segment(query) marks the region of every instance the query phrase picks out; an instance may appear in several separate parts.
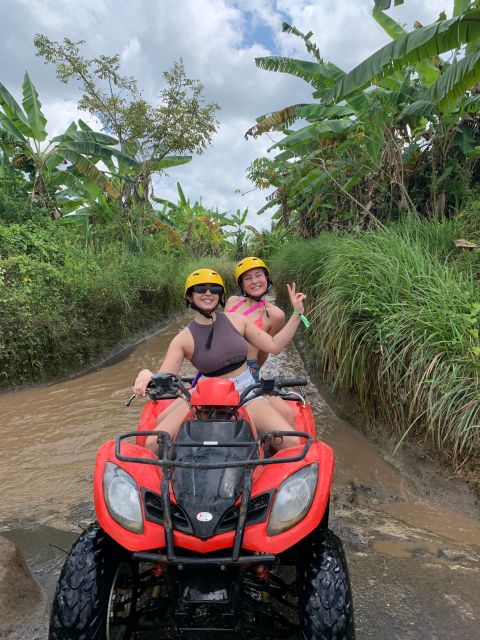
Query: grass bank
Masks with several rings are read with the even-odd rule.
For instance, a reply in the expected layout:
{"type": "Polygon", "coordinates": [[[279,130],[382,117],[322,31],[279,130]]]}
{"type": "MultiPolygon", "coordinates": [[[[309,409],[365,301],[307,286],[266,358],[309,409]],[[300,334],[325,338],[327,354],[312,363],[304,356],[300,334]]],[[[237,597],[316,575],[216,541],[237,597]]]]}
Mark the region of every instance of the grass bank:
{"type": "Polygon", "coordinates": [[[449,456],[456,468],[466,465],[478,475],[480,468],[480,353],[478,335],[480,312],[478,253],[469,249],[456,248],[454,241],[465,233],[461,220],[441,223],[410,220],[386,228],[357,235],[341,236],[325,232],[313,241],[289,246],[277,256],[273,269],[278,292],[286,281],[297,280],[309,295],[308,308],[312,323],[309,336],[318,367],[324,373],[332,376],[334,383],[354,391],[363,410],[370,419],[377,419],[396,433],[400,443],[404,437],[427,439],[440,451],[449,456]]]}
{"type": "Polygon", "coordinates": [[[43,223],[39,225],[13,225],[0,227],[0,387],[5,389],[27,384],[54,380],[83,369],[97,362],[116,347],[161,321],[168,314],[184,308],[182,293],[185,276],[199,265],[211,265],[227,277],[233,272],[233,263],[225,259],[200,258],[193,260],[180,254],[162,254],[152,249],[141,254],[133,254],[120,245],[113,245],[101,251],[87,251],[55,225],[43,223]]]}

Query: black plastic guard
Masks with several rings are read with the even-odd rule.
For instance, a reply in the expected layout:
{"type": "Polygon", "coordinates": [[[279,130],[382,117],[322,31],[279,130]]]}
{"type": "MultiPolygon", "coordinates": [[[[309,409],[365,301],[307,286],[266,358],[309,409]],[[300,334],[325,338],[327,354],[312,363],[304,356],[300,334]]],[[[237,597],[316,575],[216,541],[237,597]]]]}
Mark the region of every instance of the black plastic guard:
{"type": "MultiPolygon", "coordinates": [[[[198,469],[176,467],[172,475],[172,485],[177,504],[185,511],[189,518],[194,534],[202,539],[213,536],[224,513],[234,506],[242,492],[245,469],[241,467],[232,467],[221,469],[198,469]]],[[[239,421],[188,421],[183,425],[176,439],[177,443],[187,446],[179,446],[175,448],[175,460],[179,461],[212,463],[244,460],[258,458],[258,447],[254,439],[250,426],[246,420],[239,421]],[[234,442],[252,442],[251,446],[229,447],[234,442]],[[205,443],[209,446],[188,446],[193,443],[205,443]]]]}

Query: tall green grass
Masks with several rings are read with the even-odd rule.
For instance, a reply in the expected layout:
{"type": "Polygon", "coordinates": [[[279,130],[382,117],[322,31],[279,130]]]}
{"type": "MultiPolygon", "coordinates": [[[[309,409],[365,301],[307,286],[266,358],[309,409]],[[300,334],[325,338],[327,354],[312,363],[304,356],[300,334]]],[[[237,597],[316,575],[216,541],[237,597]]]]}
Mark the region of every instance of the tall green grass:
{"type": "Polygon", "coordinates": [[[480,440],[480,386],[476,303],[480,301],[479,289],[472,266],[476,262],[467,249],[456,249],[454,241],[463,231],[459,222],[433,223],[410,220],[386,228],[357,235],[341,236],[326,232],[313,241],[289,247],[278,256],[274,264],[274,273],[277,290],[287,281],[296,280],[309,294],[308,307],[312,322],[310,337],[319,369],[333,375],[336,384],[354,390],[365,413],[372,418],[378,418],[396,432],[400,441],[408,435],[422,436],[451,457],[458,466],[477,457],[480,440]]]}

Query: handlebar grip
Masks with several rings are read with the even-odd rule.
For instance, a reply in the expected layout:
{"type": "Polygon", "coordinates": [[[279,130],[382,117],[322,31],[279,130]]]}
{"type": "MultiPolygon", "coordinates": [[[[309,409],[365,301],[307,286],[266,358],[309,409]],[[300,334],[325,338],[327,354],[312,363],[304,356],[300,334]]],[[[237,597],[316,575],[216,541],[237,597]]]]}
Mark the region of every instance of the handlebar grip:
{"type": "Polygon", "coordinates": [[[275,385],[279,388],[297,386],[307,386],[309,381],[305,378],[297,378],[299,379],[295,379],[279,380],[275,385]]]}

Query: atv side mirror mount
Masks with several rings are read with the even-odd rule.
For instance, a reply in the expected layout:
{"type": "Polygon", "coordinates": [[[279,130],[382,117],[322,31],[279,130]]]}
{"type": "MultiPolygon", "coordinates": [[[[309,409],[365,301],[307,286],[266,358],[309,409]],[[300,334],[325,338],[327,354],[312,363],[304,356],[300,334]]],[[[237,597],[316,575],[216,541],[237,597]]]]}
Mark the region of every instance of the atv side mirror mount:
{"type": "Polygon", "coordinates": [[[261,378],[260,381],[262,394],[271,394],[274,392],[275,388],[275,379],[273,378],[261,378]]]}
{"type": "Polygon", "coordinates": [[[152,386],[159,390],[166,391],[172,388],[173,384],[177,379],[173,374],[165,372],[158,372],[152,376],[152,386]]]}

